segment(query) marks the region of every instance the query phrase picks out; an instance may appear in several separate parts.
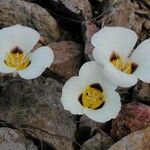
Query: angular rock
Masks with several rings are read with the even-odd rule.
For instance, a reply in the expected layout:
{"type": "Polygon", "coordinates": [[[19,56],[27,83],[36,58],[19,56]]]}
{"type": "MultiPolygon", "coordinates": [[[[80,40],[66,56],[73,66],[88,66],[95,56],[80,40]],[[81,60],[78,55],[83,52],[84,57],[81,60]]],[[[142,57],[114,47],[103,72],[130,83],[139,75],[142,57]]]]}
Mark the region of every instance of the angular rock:
{"type": "Polygon", "coordinates": [[[128,149],[133,150],[149,150],[150,148],[150,141],[149,143],[150,137],[150,127],[148,127],[148,128],[134,132],[128,135],[122,139],[112,146],[109,150],[130,150],[128,149]]]}
{"type": "Polygon", "coordinates": [[[94,48],[94,47],[91,43],[91,39],[94,33],[95,33],[100,29],[93,23],[88,23],[88,25],[87,23],[85,27],[86,29],[84,37],[85,35],[85,47],[84,51],[85,57],[87,60],[93,60],[92,53],[92,52],[94,48]]]}
{"type": "Polygon", "coordinates": [[[112,146],[113,142],[113,140],[106,134],[102,131],[98,133],[97,134],[87,141],[82,145],[81,150],[108,150],[108,148],[112,146]]]}
{"type": "Polygon", "coordinates": [[[49,4],[49,6],[50,8],[56,10],[54,11],[60,14],[66,16],[64,17],[74,18],[81,19],[85,18],[83,19],[88,19],[92,18],[92,10],[91,5],[89,1],[90,0],[48,0],[49,4]]]}
{"type": "Polygon", "coordinates": [[[19,0],[21,1],[32,2],[30,3],[38,2],[38,0],[19,0]]]}
{"type": "Polygon", "coordinates": [[[84,115],[82,117],[81,115],[80,122],[80,127],[90,127],[92,131],[96,130],[98,127],[100,123],[98,123],[90,119],[84,115]]]}
{"type": "Polygon", "coordinates": [[[36,138],[47,142],[51,145],[56,149],[62,149],[60,150],[72,149],[72,143],[76,127],[72,114],[64,110],[60,101],[61,91],[63,85],[55,80],[48,78],[47,79],[43,78],[39,78],[37,79],[28,81],[26,80],[18,79],[10,81],[3,89],[0,96],[0,120],[4,120],[10,124],[13,124],[17,128],[22,131],[31,135],[36,138]]]}
{"type": "Polygon", "coordinates": [[[88,116],[82,115],[80,119],[80,122],[79,127],[81,128],[85,128],[86,127],[90,128],[91,132],[90,133],[92,134],[99,131],[99,130],[103,130],[109,132],[111,123],[110,122],[102,123],[96,122],[87,117],[88,116]]]}
{"type": "Polygon", "coordinates": [[[150,20],[146,20],[148,21],[145,21],[144,26],[145,29],[150,30],[150,20]]]}
{"type": "Polygon", "coordinates": [[[97,20],[97,24],[107,26],[121,26],[129,28],[136,32],[139,35],[140,39],[144,40],[145,39],[149,37],[148,34],[149,31],[148,30],[143,28],[144,25],[146,21],[150,20],[148,19],[149,13],[148,9],[147,9],[143,7],[141,9],[141,4],[139,4],[139,1],[123,0],[119,0],[114,4],[113,5],[114,0],[113,2],[110,0],[110,4],[112,7],[110,11],[106,15],[105,14],[103,18],[98,21],[97,20]],[[147,36],[144,35],[146,34],[147,36]]]}
{"type": "Polygon", "coordinates": [[[23,1],[34,3],[38,2],[40,0],[20,0],[23,1]]]}
{"type": "Polygon", "coordinates": [[[138,33],[142,30],[142,24],[143,26],[142,18],[140,21],[139,19],[135,12],[139,9],[139,5],[135,3],[133,3],[129,0],[119,0],[121,1],[117,1],[113,7],[108,15],[105,15],[104,20],[104,25],[109,26],[122,26],[131,28],[138,33]]]}
{"type": "Polygon", "coordinates": [[[117,117],[112,123],[112,127],[111,132],[112,137],[116,139],[119,139],[125,136],[130,133],[141,129],[146,127],[150,125],[150,106],[142,104],[138,102],[132,102],[127,104],[123,106],[117,117]]]}
{"type": "Polygon", "coordinates": [[[60,33],[59,28],[55,19],[43,8],[36,4],[26,2],[18,0],[1,0],[0,3],[0,28],[7,27],[5,26],[10,26],[16,24],[22,24],[22,25],[31,27],[37,30],[45,40],[47,42],[53,41],[57,41],[60,37],[60,33]]]}
{"type": "Polygon", "coordinates": [[[55,73],[58,74],[67,80],[68,79],[75,75],[77,75],[79,70],[81,66],[82,54],[82,46],[72,41],[63,41],[58,43],[56,42],[55,42],[49,45],[52,49],[53,49],[55,58],[53,63],[51,67],[50,65],[50,69],[55,73]]]}
{"type": "Polygon", "coordinates": [[[32,141],[27,140],[23,134],[16,130],[4,127],[2,128],[0,128],[0,150],[38,150],[37,146],[34,145],[32,141]]]}
{"type": "Polygon", "coordinates": [[[150,6],[150,1],[148,0],[140,0],[145,6],[149,8],[150,6]]]}

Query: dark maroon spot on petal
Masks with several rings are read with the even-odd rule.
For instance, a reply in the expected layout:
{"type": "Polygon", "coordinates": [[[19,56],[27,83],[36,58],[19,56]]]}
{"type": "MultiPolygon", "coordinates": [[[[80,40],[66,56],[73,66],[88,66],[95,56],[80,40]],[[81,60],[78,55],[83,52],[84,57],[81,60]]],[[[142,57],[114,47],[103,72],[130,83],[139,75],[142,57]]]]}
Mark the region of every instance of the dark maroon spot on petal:
{"type": "Polygon", "coordinates": [[[138,66],[136,63],[132,63],[131,66],[131,74],[134,73],[138,66]]]}
{"type": "Polygon", "coordinates": [[[4,59],[4,63],[7,65],[6,59],[5,61],[4,59]]]}
{"type": "Polygon", "coordinates": [[[98,90],[101,92],[103,92],[103,90],[100,84],[98,83],[93,83],[95,84],[91,84],[90,87],[98,90]]]}
{"type": "Polygon", "coordinates": [[[110,61],[117,60],[119,57],[119,55],[115,52],[113,52],[110,57],[110,61]]]}
{"type": "Polygon", "coordinates": [[[28,67],[31,63],[31,61],[29,61],[28,65],[25,67],[28,67]]]}
{"type": "Polygon", "coordinates": [[[11,52],[13,54],[18,54],[16,53],[22,54],[23,52],[19,47],[15,47],[11,52]]]}
{"type": "Polygon", "coordinates": [[[78,99],[81,104],[82,105],[83,105],[82,98],[82,94],[81,94],[78,99]]]}
{"type": "Polygon", "coordinates": [[[94,109],[95,110],[102,108],[104,106],[105,102],[102,102],[102,104],[94,109]]]}

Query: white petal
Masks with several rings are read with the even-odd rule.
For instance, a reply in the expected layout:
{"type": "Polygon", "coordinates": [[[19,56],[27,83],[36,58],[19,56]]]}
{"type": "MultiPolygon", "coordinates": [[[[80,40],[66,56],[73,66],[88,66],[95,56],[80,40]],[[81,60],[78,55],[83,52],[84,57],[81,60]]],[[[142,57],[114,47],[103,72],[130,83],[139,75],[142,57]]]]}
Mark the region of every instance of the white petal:
{"type": "Polygon", "coordinates": [[[150,83],[150,64],[148,65],[143,65],[139,66],[135,72],[134,73],[136,77],[137,75],[137,79],[138,78],[144,82],[149,83],[150,83]]]}
{"type": "Polygon", "coordinates": [[[137,40],[137,36],[136,33],[129,29],[121,27],[104,27],[98,32],[94,34],[91,40],[91,42],[96,48],[98,52],[96,53],[100,56],[98,57],[104,57],[99,55],[101,55],[101,53],[98,53],[102,51],[106,58],[109,59],[113,51],[114,51],[121,55],[122,57],[127,58],[127,57],[133,48],[137,40]]]}
{"type": "Polygon", "coordinates": [[[115,85],[107,79],[104,76],[102,72],[102,70],[95,61],[91,61],[89,62],[85,62],[87,63],[83,64],[81,68],[80,67],[79,75],[82,80],[87,81],[85,82],[89,85],[94,83],[98,83],[103,84],[100,86],[108,86],[109,88],[116,89],[117,86],[115,85]]]}
{"type": "Polygon", "coordinates": [[[24,51],[25,53],[29,53],[36,44],[39,41],[40,37],[39,33],[33,29],[32,28],[19,25],[15,25],[13,26],[9,26],[11,27],[4,28],[1,30],[0,31],[0,50],[3,51],[7,52],[11,50],[16,47],[18,47],[24,51]]]}
{"type": "Polygon", "coordinates": [[[45,67],[43,68],[49,67],[52,63],[54,59],[54,55],[53,52],[50,47],[44,46],[45,47],[41,47],[36,50],[32,53],[31,54],[30,56],[31,60],[31,64],[32,62],[35,66],[40,67],[45,67]]]}
{"type": "Polygon", "coordinates": [[[106,64],[103,70],[103,74],[110,80],[115,84],[122,87],[129,87],[135,85],[137,82],[137,78],[134,74],[130,75],[131,74],[124,73],[120,71],[114,66],[110,63],[106,64]]]}
{"type": "Polygon", "coordinates": [[[61,101],[64,107],[64,109],[68,110],[73,114],[83,114],[82,106],[81,105],[79,101],[79,97],[85,87],[85,86],[82,81],[79,77],[73,77],[67,81],[63,87],[62,92],[61,101]]]}
{"type": "Polygon", "coordinates": [[[99,51],[96,47],[93,51],[93,57],[94,59],[102,69],[107,62],[108,64],[109,59],[107,57],[103,52],[104,51],[99,51]]]}
{"type": "Polygon", "coordinates": [[[134,51],[131,57],[132,60],[139,64],[145,64],[145,63],[149,64],[150,62],[150,39],[146,39],[148,40],[143,41],[134,51]]]}
{"type": "Polygon", "coordinates": [[[38,67],[34,65],[31,63],[28,68],[21,71],[18,71],[18,73],[22,78],[27,79],[34,79],[38,77],[44,72],[46,68],[44,68],[38,67]]]}
{"type": "Polygon", "coordinates": [[[134,73],[136,77],[145,82],[150,83],[150,39],[149,39],[147,40],[146,40],[139,45],[133,53],[131,57],[131,58],[134,62],[138,64],[138,67],[134,73]]]}
{"type": "Polygon", "coordinates": [[[115,118],[120,110],[121,109],[121,105],[120,98],[119,94],[115,92],[107,92],[106,99],[106,101],[104,105],[101,109],[96,110],[92,110],[85,108],[84,107],[84,112],[87,116],[93,120],[97,121],[98,122],[104,123],[110,120],[111,119],[115,118]]]}
{"type": "Polygon", "coordinates": [[[0,72],[3,73],[11,73],[15,71],[17,69],[9,67],[4,63],[4,60],[1,60],[0,63],[0,72]]]}
{"type": "Polygon", "coordinates": [[[36,78],[42,74],[45,70],[46,68],[50,66],[53,61],[54,57],[53,52],[50,48],[45,46],[46,47],[42,47],[38,49],[32,53],[30,54],[31,64],[25,69],[21,71],[18,71],[19,74],[22,78],[27,79],[32,79],[36,78]]]}

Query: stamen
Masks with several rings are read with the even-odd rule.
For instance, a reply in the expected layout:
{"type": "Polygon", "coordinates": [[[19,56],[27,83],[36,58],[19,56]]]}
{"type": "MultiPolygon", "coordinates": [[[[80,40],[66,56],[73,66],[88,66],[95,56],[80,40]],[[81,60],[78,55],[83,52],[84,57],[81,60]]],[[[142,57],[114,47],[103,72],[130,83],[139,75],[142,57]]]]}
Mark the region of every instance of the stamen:
{"type": "Polygon", "coordinates": [[[16,68],[16,70],[23,70],[27,68],[30,64],[31,62],[28,56],[25,55],[22,50],[17,47],[14,49],[8,54],[7,55],[4,61],[7,66],[14,68],[16,68]]]}
{"type": "Polygon", "coordinates": [[[83,91],[79,97],[79,101],[81,104],[82,105],[87,108],[94,110],[101,108],[102,108],[105,103],[105,99],[104,95],[103,90],[99,83],[96,83],[92,84],[86,87],[84,91],[83,91]]]}

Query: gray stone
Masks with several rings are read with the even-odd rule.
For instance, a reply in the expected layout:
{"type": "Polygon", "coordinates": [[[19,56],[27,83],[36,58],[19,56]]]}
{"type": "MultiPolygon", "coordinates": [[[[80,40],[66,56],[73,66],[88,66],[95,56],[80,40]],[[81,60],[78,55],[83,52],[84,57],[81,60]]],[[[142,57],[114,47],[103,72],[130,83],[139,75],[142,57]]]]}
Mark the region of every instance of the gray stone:
{"type": "Polygon", "coordinates": [[[99,127],[100,123],[98,123],[92,120],[85,115],[82,115],[80,119],[80,127],[90,127],[93,132],[95,130],[99,127]]]}
{"type": "Polygon", "coordinates": [[[60,37],[60,33],[59,28],[55,19],[43,8],[36,4],[26,2],[18,0],[1,0],[0,3],[0,28],[1,28],[17,24],[22,24],[22,25],[31,27],[37,30],[41,35],[46,42],[55,41],[57,41],[60,37]]]}
{"type": "Polygon", "coordinates": [[[37,146],[34,145],[32,141],[26,139],[24,135],[18,131],[16,130],[4,127],[2,128],[0,128],[0,150],[38,150],[37,146]]]}
{"type": "Polygon", "coordinates": [[[61,16],[63,14],[65,14],[71,18],[74,17],[72,18],[76,18],[80,19],[78,18],[82,19],[80,18],[88,19],[92,18],[92,10],[91,5],[89,1],[90,0],[48,0],[49,2],[50,8],[51,6],[51,4],[57,13],[60,12],[62,12],[61,16]]]}
{"type": "Polygon", "coordinates": [[[141,101],[139,102],[143,102],[150,105],[150,84],[142,82],[140,82],[136,85],[135,89],[136,95],[136,100],[141,101]]]}
{"type": "Polygon", "coordinates": [[[82,145],[81,150],[108,150],[109,147],[113,144],[113,140],[106,134],[102,131],[101,131],[98,133],[97,134],[87,141],[82,145]]]}
{"type": "Polygon", "coordinates": [[[117,1],[116,3],[113,7],[111,12],[109,13],[111,14],[106,15],[105,25],[109,25],[112,26],[110,25],[116,26],[114,25],[122,26],[126,27],[131,28],[136,32],[139,34],[140,34],[141,29],[142,31],[142,26],[144,22],[144,19],[139,17],[140,16],[136,15],[136,11],[138,11],[140,9],[138,3],[134,2],[133,2],[130,0],[119,0],[121,1],[117,1]]]}
{"type": "Polygon", "coordinates": [[[34,137],[47,142],[53,146],[57,149],[65,150],[67,149],[72,150],[72,142],[74,137],[74,133],[76,129],[76,126],[72,114],[64,110],[60,101],[62,85],[58,82],[50,78],[46,79],[42,78],[37,79],[28,81],[26,80],[15,80],[6,85],[3,90],[0,97],[0,120],[4,120],[9,123],[14,125],[17,128],[26,132],[34,137]]]}

